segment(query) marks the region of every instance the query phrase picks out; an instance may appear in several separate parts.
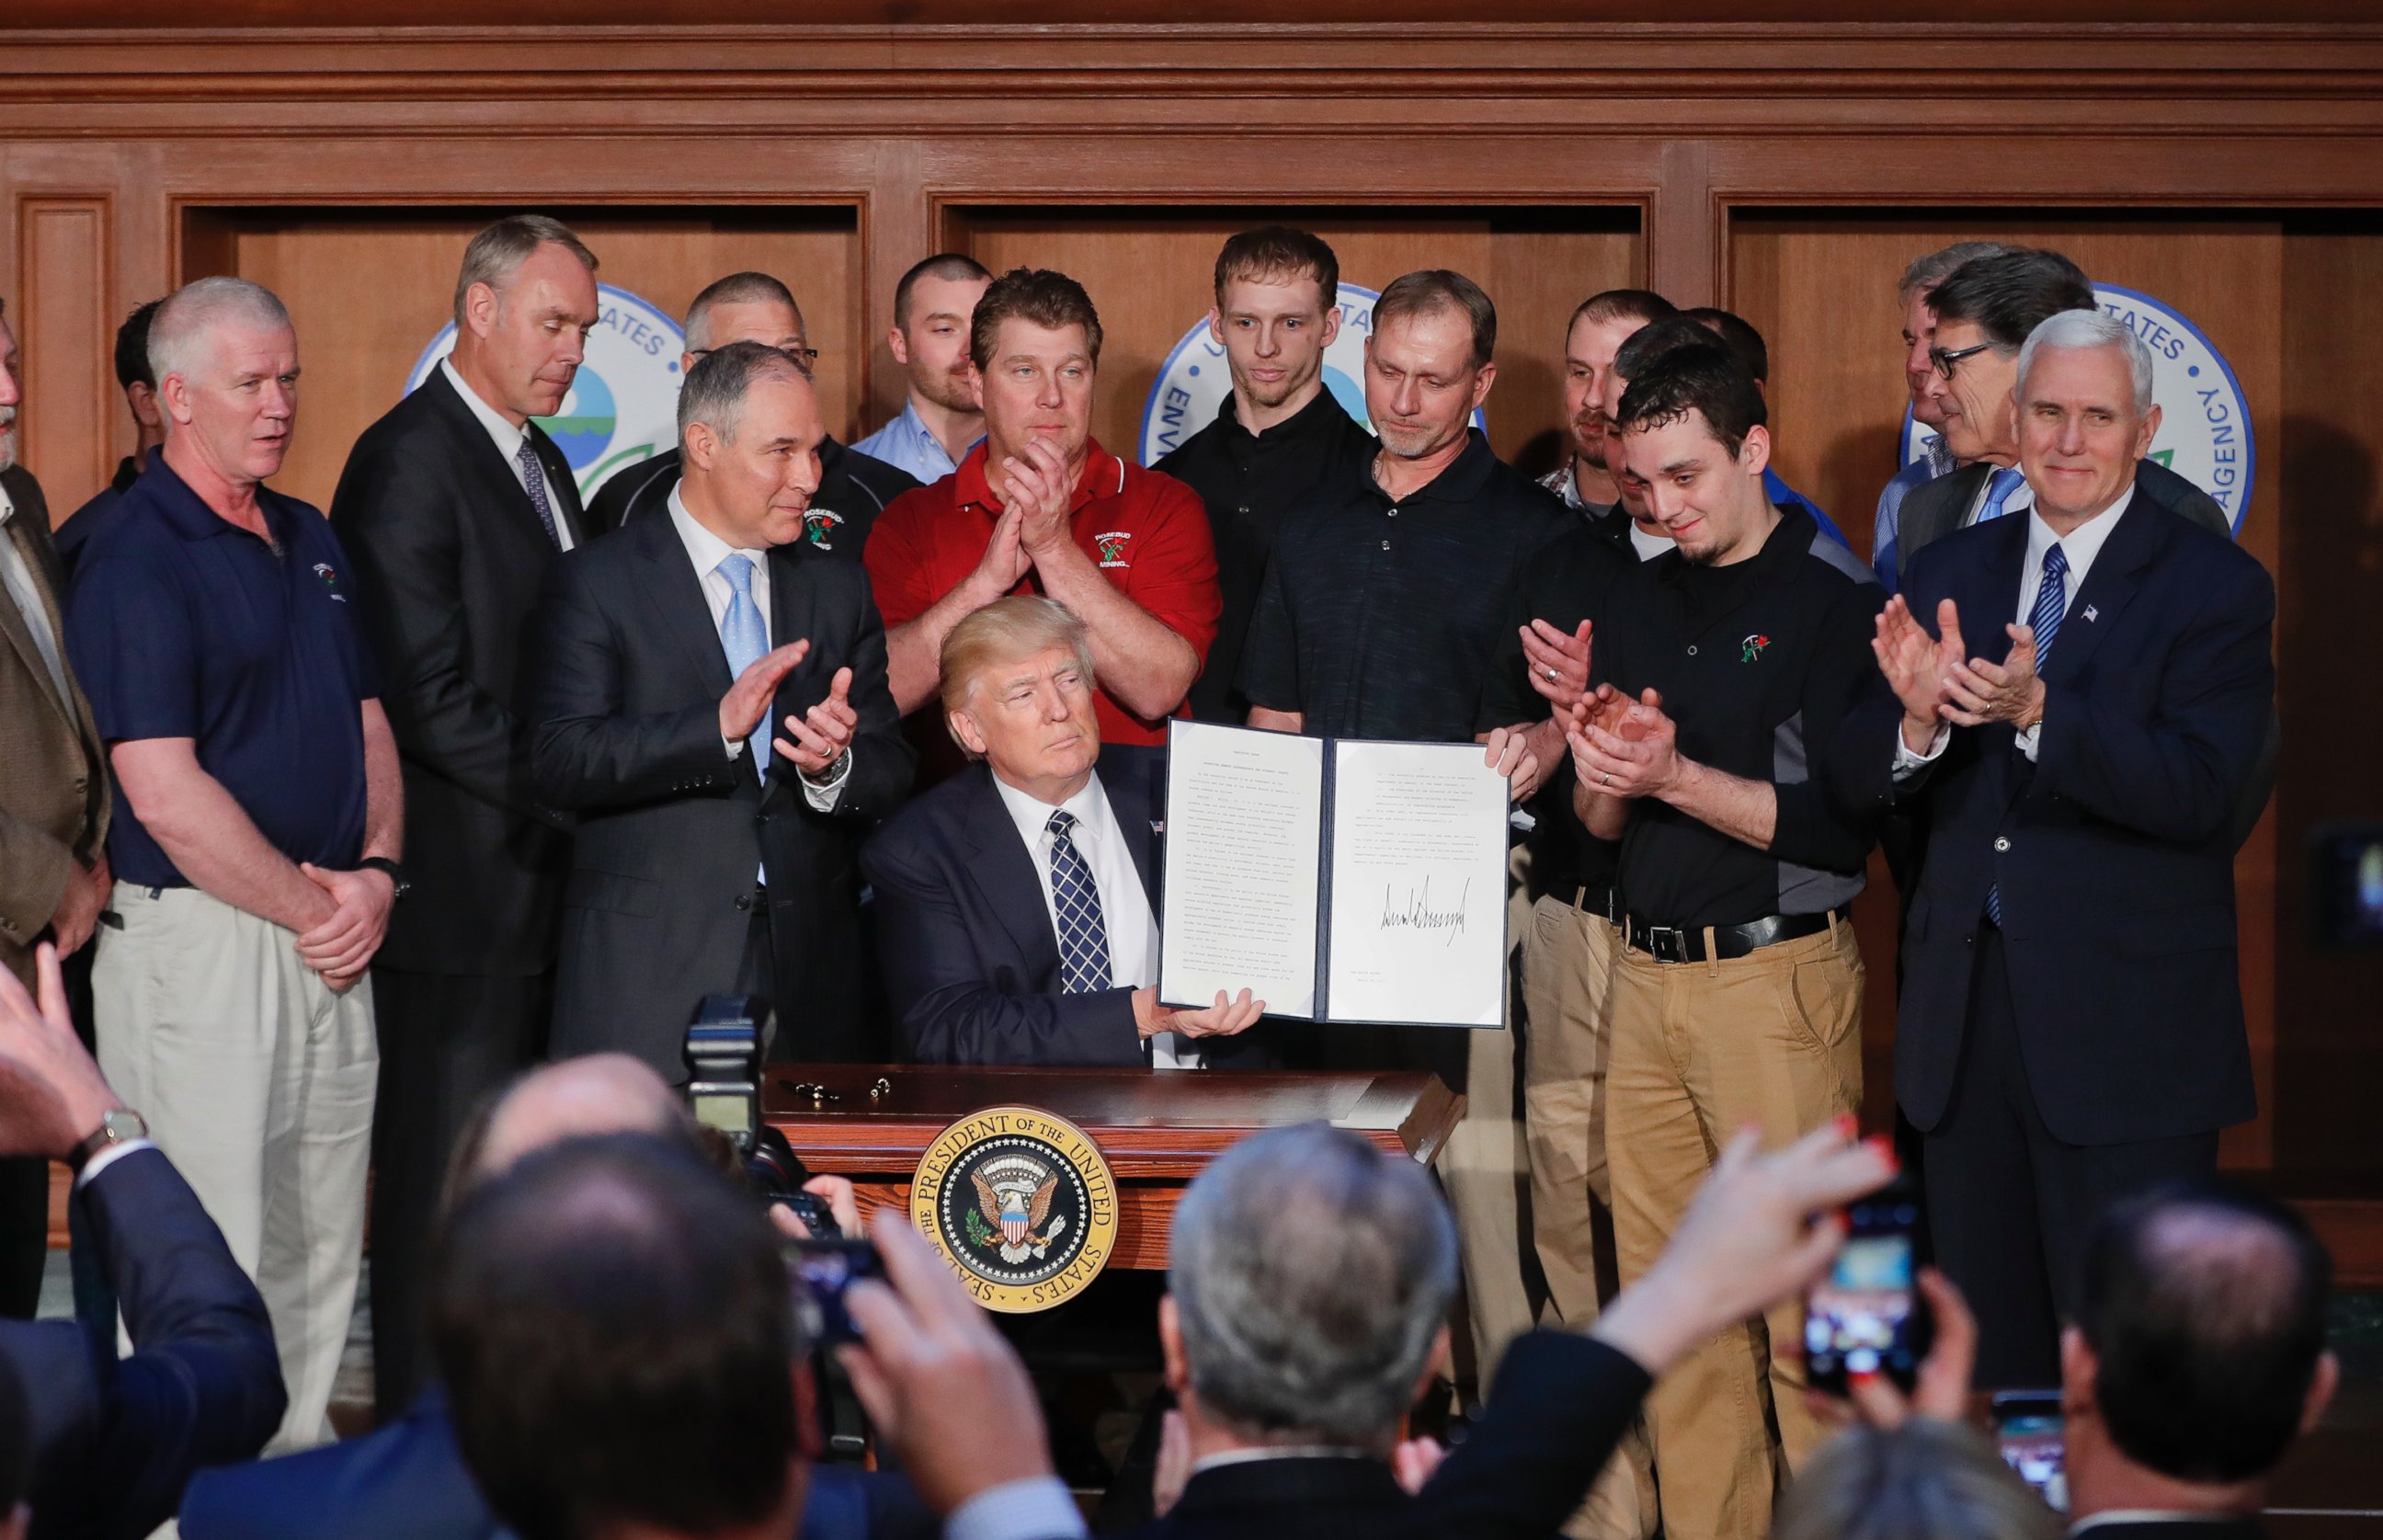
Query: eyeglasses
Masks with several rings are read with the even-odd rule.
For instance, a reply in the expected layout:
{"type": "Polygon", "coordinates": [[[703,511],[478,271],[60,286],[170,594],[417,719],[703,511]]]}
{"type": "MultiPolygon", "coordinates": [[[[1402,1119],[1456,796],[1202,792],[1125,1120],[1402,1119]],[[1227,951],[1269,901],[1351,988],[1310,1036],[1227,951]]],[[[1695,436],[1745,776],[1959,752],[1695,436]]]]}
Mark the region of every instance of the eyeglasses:
{"type": "MultiPolygon", "coordinates": [[[[776,350],[789,356],[807,377],[814,375],[817,362],[821,355],[819,349],[808,347],[796,348],[781,348],[776,350]]],[[[710,348],[687,350],[691,356],[698,360],[718,350],[710,348]]]]}
{"type": "Polygon", "coordinates": [[[1956,351],[1948,351],[1940,346],[1932,346],[1928,355],[1936,372],[1944,381],[1949,382],[1954,378],[1956,367],[1960,362],[1978,353],[1987,351],[1994,345],[1990,342],[1982,342],[1956,351]]]}

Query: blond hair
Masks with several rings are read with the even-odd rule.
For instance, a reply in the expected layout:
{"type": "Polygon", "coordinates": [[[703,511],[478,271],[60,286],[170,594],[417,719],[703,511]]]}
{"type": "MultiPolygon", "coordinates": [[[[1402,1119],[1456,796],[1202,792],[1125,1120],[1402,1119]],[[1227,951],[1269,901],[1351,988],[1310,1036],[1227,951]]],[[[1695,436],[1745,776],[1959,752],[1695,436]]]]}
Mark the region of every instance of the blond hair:
{"type": "MultiPolygon", "coordinates": [[[[969,614],[947,634],[939,654],[939,697],[950,731],[949,716],[963,708],[981,673],[991,667],[1018,663],[1056,647],[1071,649],[1088,688],[1093,686],[1094,673],[1088,632],[1080,621],[1060,603],[1042,596],[1019,595],[1003,598],[969,614]]],[[[977,757],[954,730],[953,738],[971,758],[977,757]]]]}

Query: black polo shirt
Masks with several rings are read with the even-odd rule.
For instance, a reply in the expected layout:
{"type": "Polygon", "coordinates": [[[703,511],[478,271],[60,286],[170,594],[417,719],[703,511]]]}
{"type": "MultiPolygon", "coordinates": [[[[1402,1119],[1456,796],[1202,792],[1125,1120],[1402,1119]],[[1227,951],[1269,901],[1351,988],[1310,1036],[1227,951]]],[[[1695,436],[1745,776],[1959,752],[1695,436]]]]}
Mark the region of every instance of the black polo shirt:
{"type": "Polygon", "coordinates": [[[1249,701],[1236,686],[1237,673],[1269,558],[1284,519],[1315,506],[1320,493],[1333,497],[1352,477],[1364,475],[1379,445],[1367,428],[1352,418],[1328,390],[1321,390],[1306,407],[1282,422],[1253,435],[1239,423],[1234,397],[1228,393],[1215,420],[1152,467],[1188,484],[1201,496],[1208,512],[1223,601],[1218,628],[1201,675],[1188,696],[1194,719],[1239,723],[1246,720],[1249,701]]]}
{"type": "Polygon", "coordinates": [[[1651,797],[1632,802],[1620,857],[1622,897],[1629,910],[1658,925],[1694,927],[1740,924],[1773,915],[1819,913],[1848,902],[1860,889],[1872,834],[1863,821],[1835,806],[1816,778],[1815,761],[1877,671],[1870,643],[1884,595],[1872,573],[1801,510],[1782,505],[1780,523],[1754,558],[1724,567],[1692,566],[1673,549],[1641,565],[1615,590],[1591,651],[1592,678],[1636,696],[1651,684],[1676,724],[1679,753],[1711,768],[1777,788],[1777,825],[1771,851],[1757,850],[1651,797]]]}
{"type": "MultiPolygon", "coordinates": [[[[1636,556],[1618,549],[1603,530],[1578,521],[1529,563],[1499,640],[1494,668],[1484,690],[1478,730],[1546,721],[1550,703],[1532,688],[1519,631],[1536,619],[1572,634],[1585,619],[1592,622],[1591,661],[1607,631],[1611,595],[1637,565],[1636,556]]],[[[1532,855],[1528,886],[1534,898],[1552,893],[1572,900],[1583,886],[1601,893],[1614,886],[1619,844],[1593,837],[1574,809],[1572,762],[1567,753],[1547,771],[1527,807],[1537,823],[1528,842],[1532,855]]]]}
{"type": "Polygon", "coordinates": [[[1474,737],[1502,633],[1509,625],[1521,579],[1537,553],[1576,523],[1555,495],[1498,459],[1476,429],[1457,459],[1430,484],[1395,501],[1373,480],[1370,465],[1279,531],[1246,645],[1239,684],[1253,706],[1303,713],[1305,732],[1321,735],[1446,742],[1474,737]]]}
{"type": "MultiPolygon", "coordinates": [[[[821,447],[821,478],[807,514],[803,540],[811,549],[858,562],[878,513],[895,499],[920,485],[915,478],[893,465],[826,437],[821,447]]],[[[623,470],[605,482],[588,507],[588,523],[594,535],[609,532],[639,516],[662,511],[682,474],[681,450],[674,448],[623,470]]]]}
{"type": "MultiPolygon", "coordinates": [[[[351,869],[362,853],[367,796],[360,706],[381,690],[356,616],[349,560],[321,512],[261,486],[257,494],[273,546],[212,511],[158,454],[82,551],[66,611],[67,647],[105,742],[191,737],[201,767],[223,785],[273,846],[290,860],[351,869]]],[[[190,885],[131,811],[118,782],[107,841],[110,862],[118,880],[163,888],[190,885]]]]}

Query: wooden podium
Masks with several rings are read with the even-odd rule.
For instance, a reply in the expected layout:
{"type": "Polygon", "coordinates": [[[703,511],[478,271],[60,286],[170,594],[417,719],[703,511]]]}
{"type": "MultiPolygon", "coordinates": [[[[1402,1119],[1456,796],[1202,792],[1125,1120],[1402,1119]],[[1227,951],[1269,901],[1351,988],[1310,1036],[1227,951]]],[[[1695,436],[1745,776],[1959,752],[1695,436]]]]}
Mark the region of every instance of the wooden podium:
{"type": "Polygon", "coordinates": [[[764,1073],[764,1115],[814,1173],[843,1175],[854,1182],[864,1217],[882,1206],[907,1209],[913,1173],[932,1140],[950,1124],[982,1109],[1006,1104],[1036,1106],[1077,1125],[1098,1145],[1120,1189],[1119,1226],[1111,1268],[1164,1270],[1169,1222],[1181,1189],[1223,1149],[1255,1131],[1317,1119],[1358,1132],[1389,1154],[1430,1163],[1463,1114],[1463,1100],[1428,1074],[1158,1072],[1134,1069],[771,1065],[764,1073]]]}

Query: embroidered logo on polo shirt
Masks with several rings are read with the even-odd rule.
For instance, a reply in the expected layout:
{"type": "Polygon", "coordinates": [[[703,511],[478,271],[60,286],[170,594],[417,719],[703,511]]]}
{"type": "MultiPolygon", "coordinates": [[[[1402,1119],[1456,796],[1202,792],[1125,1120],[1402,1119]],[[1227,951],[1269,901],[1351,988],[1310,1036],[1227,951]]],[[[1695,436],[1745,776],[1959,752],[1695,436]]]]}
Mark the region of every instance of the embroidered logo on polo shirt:
{"type": "Polygon", "coordinates": [[[1095,541],[1099,555],[1099,565],[1104,568],[1129,568],[1130,563],[1124,558],[1132,532],[1107,532],[1096,535],[1095,541]]]}
{"type": "Polygon", "coordinates": [[[321,580],[328,593],[328,597],[335,602],[346,602],[346,597],[338,591],[338,579],[335,570],[327,563],[319,562],[313,564],[312,571],[321,580]]]}
{"type": "Polygon", "coordinates": [[[845,521],[844,516],[832,511],[814,507],[806,511],[804,518],[805,536],[811,544],[823,550],[830,550],[833,548],[831,537],[845,521]]]}
{"type": "Polygon", "coordinates": [[[1759,634],[1751,634],[1741,640],[1741,662],[1750,662],[1757,660],[1761,652],[1772,643],[1767,635],[1759,634]]]}

